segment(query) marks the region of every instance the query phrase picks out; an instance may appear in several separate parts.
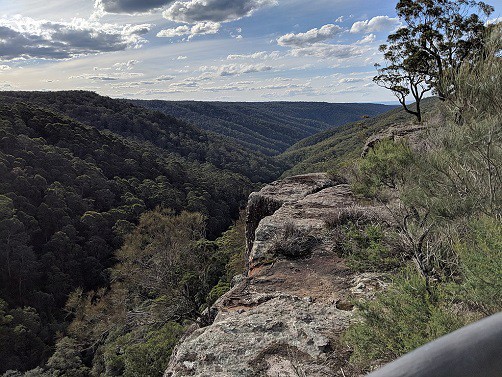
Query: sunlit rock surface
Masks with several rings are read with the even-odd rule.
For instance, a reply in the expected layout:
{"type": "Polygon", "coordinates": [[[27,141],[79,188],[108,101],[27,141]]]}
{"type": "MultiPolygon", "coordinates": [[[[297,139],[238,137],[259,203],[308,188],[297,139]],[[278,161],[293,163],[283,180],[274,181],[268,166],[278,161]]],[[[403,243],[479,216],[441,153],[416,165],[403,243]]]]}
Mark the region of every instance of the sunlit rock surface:
{"type": "Polygon", "coordinates": [[[251,195],[248,203],[247,228],[249,267],[247,275],[216,303],[212,309],[216,319],[210,326],[191,329],[175,350],[165,376],[327,376],[342,375],[337,361],[347,357],[338,339],[353,319],[351,299],[360,296],[371,296],[385,284],[377,274],[356,274],[348,270],[343,260],[336,255],[337,242],[332,227],[349,219],[367,219],[391,222],[383,208],[360,203],[353,196],[348,185],[330,179],[324,174],[309,174],[285,179],[266,186],[260,191],[251,195]]]}

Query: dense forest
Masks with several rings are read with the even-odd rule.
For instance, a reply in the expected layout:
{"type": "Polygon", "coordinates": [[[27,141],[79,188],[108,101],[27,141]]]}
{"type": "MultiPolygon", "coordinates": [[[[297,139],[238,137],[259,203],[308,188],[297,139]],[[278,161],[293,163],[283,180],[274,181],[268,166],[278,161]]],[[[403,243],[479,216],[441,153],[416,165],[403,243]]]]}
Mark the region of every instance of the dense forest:
{"type": "Polygon", "coordinates": [[[0,268],[2,308],[2,317],[13,318],[1,333],[2,371],[9,369],[25,370],[36,366],[50,354],[55,335],[64,330],[66,315],[62,310],[70,292],[79,287],[85,290],[107,285],[110,279],[107,269],[115,263],[114,251],[123,243],[124,236],[133,229],[141,214],[157,207],[168,208],[176,212],[187,210],[200,213],[206,218],[205,231],[208,236],[219,234],[237,217],[241,206],[252,186],[248,178],[232,171],[220,169],[209,163],[181,157],[146,142],[101,131],[32,104],[20,103],[4,104],[0,108],[1,130],[0,167],[1,259],[0,268]]]}
{"type": "Polygon", "coordinates": [[[132,103],[178,117],[203,129],[230,137],[234,142],[261,152],[268,155],[277,155],[296,142],[319,132],[367,117],[371,117],[390,110],[393,106],[377,104],[305,102],[268,102],[264,103],[250,102],[217,102],[136,100],[132,103]]]}
{"type": "MultiPolygon", "coordinates": [[[[344,119],[382,111],[385,106],[348,105],[337,105],[335,111],[326,104],[303,104],[293,111],[290,104],[276,103],[258,110],[259,104],[241,105],[232,111],[224,106],[216,114],[212,103],[197,119],[206,116],[225,125],[231,113],[235,122],[250,119],[244,128],[243,143],[235,142],[236,133],[227,139],[225,130],[206,131],[161,112],[84,91],[64,92],[2,92],[0,110],[0,243],[0,371],[12,375],[31,370],[27,375],[86,375],[91,372],[101,375],[133,375],[146,359],[153,358],[152,375],[158,374],[187,321],[199,321],[203,310],[229,287],[231,278],[243,270],[243,222],[239,223],[222,235],[239,217],[239,211],[251,190],[278,177],[289,165],[263,153],[262,148],[248,148],[256,142],[253,134],[267,141],[272,133],[269,155],[286,148],[303,136],[329,127],[330,116],[337,115],[336,125],[344,119]],[[152,251],[159,248],[182,252],[176,260],[166,260],[152,251]],[[136,313],[132,320],[122,313],[136,313]],[[158,265],[172,266],[159,272],[158,265]],[[116,355],[116,347],[124,349],[116,355]],[[308,125],[301,131],[302,122],[308,125]],[[328,110],[319,112],[319,106],[328,110]]],[[[201,112],[202,103],[196,103],[197,111],[201,112]]]]}
{"type": "MultiPolygon", "coordinates": [[[[412,123],[413,117],[401,108],[396,108],[385,113],[369,118],[363,119],[323,131],[299,141],[278,156],[278,160],[290,166],[282,175],[290,175],[321,171],[336,171],[358,158],[367,139],[374,134],[396,124],[412,123]]],[[[429,113],[434,109],[438,98],[431,97],[423,100],[422,106],[425,114],[429,113]]]]}
{"type": "Polygon", "coordinates": [[[125,100],[119,100],[101,96],[95,93],[82,91],[63,91],[59,92],[1,92],[0,99],[6,105],[22,101],[26,101],[33,105],[47,108],[102,131],[109,131],[124,137],[149,143],[172,154],[177,154],[189,160],[197,161],[201,163],[209,163],[218,168],[234,171],[249,178],[254,182],[268,182],[276,177],[282,169],[273,159],[251,149],[243,147],[236,143],[221,136],[206,132],[190,124],[159,112],[146,109],[132,104],[125,100]]]}

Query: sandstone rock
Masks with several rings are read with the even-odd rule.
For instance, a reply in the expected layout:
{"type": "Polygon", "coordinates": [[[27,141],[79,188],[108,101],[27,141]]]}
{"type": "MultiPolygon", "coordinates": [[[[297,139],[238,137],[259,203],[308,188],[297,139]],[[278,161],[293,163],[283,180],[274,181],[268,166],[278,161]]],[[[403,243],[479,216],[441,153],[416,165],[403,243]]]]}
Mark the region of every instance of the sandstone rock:
{"type": "Polygon", "coordinates": [[[218,300],[210,310],[215,315],[213,324],[202,328],[193,328],[191,333],[187,334],[174,351],[165,376],[222,376],[336,376],[341,372],[332,363],[338,356],[338,336],[352,322],[351,298],[372,295],[378,287],[378,275],[355,274],[346,267],[343,259],[336,255],[336,242],[325,225],[334,218],[341,222],[363,215],[367,218],[388,220],[382,208],[360,204],[352,195],[348,185],[333,181],[323,174],[309,174],[275,182],[250,196],[247,218],[249,265],[248,275],[235,280],[233,288],[218,300]],[[314,237],[317,241],[308,252],[295,258],[277,253],[277,243],[288,239],[292,229],[302,236],[314,237]]]}
{"type": "Polygon", "coordinates": [[[383,140],[388,140],[397,141],[406,138],[408,139],[414,135],[426,129],[428,127],[424,124],[400,124],[398,125],[394,125],[370,137],[363,148],[362,157],[366,156],[367,153],[379,142],[383,140]]]}
{"type": "Polygon", "coordinates": [[[290,202],[294,202],[322,189],[333,185],[334,183],[324,173],[315,173],[292,177],[270,183],[263,188],[258,192],[252,193],[249,198],[246,214],[246,236],[248,248],[248,253],[252,246],[255,238],[255,231],[260,221],[265,217],[271,215],[285,203],[290,202]]]}

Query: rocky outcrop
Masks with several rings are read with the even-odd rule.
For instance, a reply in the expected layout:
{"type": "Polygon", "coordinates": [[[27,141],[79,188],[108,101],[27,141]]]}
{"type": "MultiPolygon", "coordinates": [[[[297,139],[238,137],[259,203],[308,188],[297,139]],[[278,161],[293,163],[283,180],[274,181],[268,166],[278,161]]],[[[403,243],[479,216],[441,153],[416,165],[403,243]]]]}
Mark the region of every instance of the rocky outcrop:
{"type": "Polygon", "coordinates": [[[339,363],[345,356],[338,337],[353,320],[351,298],[371,295],[385,284],[378,274],[354,274],[336,254],[337,240],[332,228],[349,220],[364,221],[375,219],[390,221],[382,208],[360,203],[351,193],[348,185],[334,181],[324,174],[308,174],[272,183],[250,196],[247,219],[249,269],[247,274],[211,308],[216,318],[211,325],[201,328],[193,328],[174,352],[165,376],[332,376],[341,375],[339,363]]]}
{"type": "Polygon", "coordinates": [[[362,152],[362,157],[366,156],[371,149],[378,143],[381,141],[386,140],[396,141],[405,139],[413,144],[413,138],[421,132],[427,128],[427,126],[425,123],[417,124],[412,123],[410,124],[398,124],[391,126],[383,131],[375,134],[369,138],[366,142],[362,152]]]}
{"type": "Polygon", "coordinates": [[[301,199],[308,195],[319,191],[327,187],[333,186],[334,182],[324,174],[310,174],[299,177],[291,177],[280,181],[276,181],[266,186],[258,192],[252,193],[249,197],[246,215],[246,236],[248,252],[250,251],[255,240],[255,232],[260,221],[264,218],[273,214],[285,203],[292,203],[301,199]]]}

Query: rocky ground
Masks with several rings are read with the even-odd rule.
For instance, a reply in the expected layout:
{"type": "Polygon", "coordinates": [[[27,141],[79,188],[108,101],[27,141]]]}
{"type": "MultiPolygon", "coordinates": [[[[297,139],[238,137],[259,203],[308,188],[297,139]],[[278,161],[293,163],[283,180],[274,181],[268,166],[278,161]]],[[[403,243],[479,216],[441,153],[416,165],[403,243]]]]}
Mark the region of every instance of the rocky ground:
{"type": "Polygon", "coordinates": [[[237,279],[233,288],[218,301],[211,310],[214,320],[210,326],[191,329],[175,350],[165,376],[282,376],[345,376],[342,366],[348,352],[338,338],[354,318],[351,299],[371,295],[385,285],[378,274],[357,274],[350,271],[337,253],[336,226],[342,222],[366,220],[391,221],[383,208],[356,200],[345,183],[334,181],[324,174],[310,174],[290,178],[272,183],[250,197],[247,214],[247,230],[249,266],[247,275],[237,279]]]}

